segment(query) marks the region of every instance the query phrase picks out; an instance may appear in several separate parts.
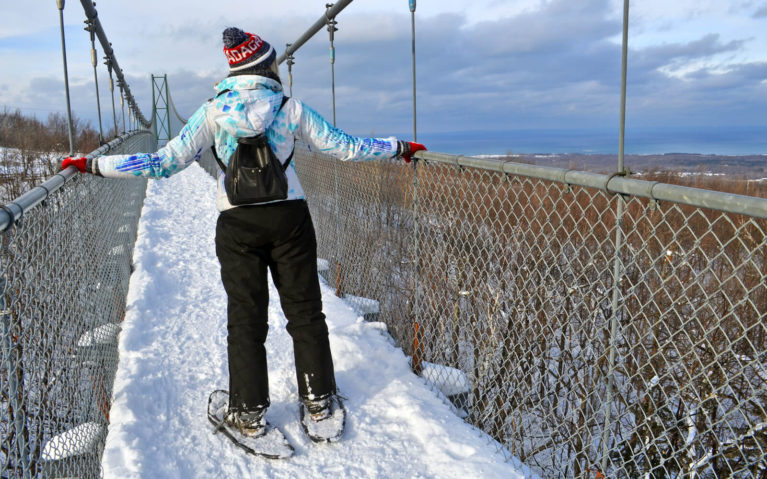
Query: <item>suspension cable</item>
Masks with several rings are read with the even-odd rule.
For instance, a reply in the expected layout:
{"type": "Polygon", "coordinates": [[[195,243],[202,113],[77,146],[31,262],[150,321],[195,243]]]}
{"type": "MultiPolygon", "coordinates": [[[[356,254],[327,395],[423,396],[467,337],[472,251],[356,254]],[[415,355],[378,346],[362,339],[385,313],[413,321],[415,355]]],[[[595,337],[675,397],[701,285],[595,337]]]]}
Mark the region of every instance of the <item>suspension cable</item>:
{"type": "Polygon", "coordinates": [[[329,33],[330,47],[331,80],[332,105],[333,125],[335,128],[336,124],[336,111],[335,88],[335,77],[334,70],[335,58],[334,33],[339,30],[336,26],[337,22],[334,17],[329,17],[329,12],[333,4],[326,4],[326,9],[327,29],[329,33]]]}
{"type": "MultiPolygon", "coordinates": [[[[288,68],[289,89],[291,98],[293,95],[293,82],[292,67],[295,63],[295,59],[292,53],[288,53],[286,57],[288,68]]],[[[291,43],[286,43],[286,52],[290,51],[291,43]]]]}
{"type": "Polygon", "coordinates": [[[97,113],[99,128],[99,145],[104,145],[104,140],[100,101],[100,96],[98,83],[97,66],[97,56],[95,46],[95,29],[91,19],[86,19],[85,22],[86,25],[85,30],[89,32],[91,43],[91,61],[93,68],[97,107],[97,113]]]}
{"type": "Polygon", "coordinates": [[[182,124],[186,124],[188,120],[189,119],[184,119],[178,112],[173,101],[170,91],[167,87],[167,77],[166,80],[166,90],[169,104],[170,108],[176,117],[182,124]]]}
{"type": "Polygon", "coordinates": [[[114,130],[114,135],[118,137],[119,133],[117,119],[115,104],[115,93],[111,62],[109,57],[105,57],[105,63],[107,66],[109,77],[109,85],[111,96],[111,100],[113,116],[114,130]]]}
{"type": "Polygon", "coordinates": [[[125,114],[125,109],[124,92],[122,87],[123,86],[119,84],[119,80],[118,82],[118,86],[120,90],[120,102],[122,113],[122,133],[126,133],[127,129],[125,114]]]}
{"type": "Polygon", "coordinates": [[[629,0],[624,0],[623,19],[622,46],[621,77],[621,88],[620,111],[619,140],[619,157],[618,172],[623,173],[624,171],[625,120],[626,116],[626,94],[627,72],[628,41],[629,13],[629,0]]]}
{"type": "Polygon", "coordinates": [[[57,6],[59,10],[60,27],[63,63],[66,100],[67,113],[68,131],[70,149],[69,154],[70,156],[74,155],[74,139],[72,118],[71,109],[70,94],[67,64],[64,28],[63,11],[65,4],[65,0],[57,0],[57,6]]]}
{"type": "Polygon", "coordinates": [[[416,101],[416,49],[415,26],[415,22],[416,0],[409,0],[409,6],[411,14],[412,61],[412,85],[413,93],[412,97],[413,109],[413,140],[417,142],[417,124],[416,101]]]}
{"type": "MultiPolygon", "coordinates": [[[[340,160],[336,158],[333,162],[334,168],[334,190],[336,218],[336,236],[337,240],[336,267],[336,295],[343,298],[344,292],[344,272],[342,266],[343,242],[341,232],[340,208],[339,195],[339,174],[338,169],[340,160]]],[[[331,83],[333,127],[337,126],[336,125],[335,82],[334,68],[335,58],[334,35],[335,31],[337,31],[335,17],[331,14],[331,10],[334,4],[328,3],[326,7],[325,17],[330,45],[331,83]]]]}

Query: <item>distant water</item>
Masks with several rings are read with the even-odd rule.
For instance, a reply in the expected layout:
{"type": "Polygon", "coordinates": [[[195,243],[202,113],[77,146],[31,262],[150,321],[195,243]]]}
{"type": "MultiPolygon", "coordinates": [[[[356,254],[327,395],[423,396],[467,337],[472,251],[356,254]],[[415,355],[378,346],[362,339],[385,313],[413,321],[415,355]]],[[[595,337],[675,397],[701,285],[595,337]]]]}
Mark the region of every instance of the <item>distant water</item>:
{"type": "MultiPolygon", "coordinates": [[[[618,128],[614,129],[539,129],[496,131],[419,133],[418,140],[434,151],[466,155],[520,153],[571,153],[594,154],[618,154],[618,128]]],[[[734,155],[767,154],[767,126],[761,127],[693,128],[626,128],[625,154],[694,153],[701,154],[734,155]]],[[[400,138],[408,138],[407,133],[400,138]]]]}

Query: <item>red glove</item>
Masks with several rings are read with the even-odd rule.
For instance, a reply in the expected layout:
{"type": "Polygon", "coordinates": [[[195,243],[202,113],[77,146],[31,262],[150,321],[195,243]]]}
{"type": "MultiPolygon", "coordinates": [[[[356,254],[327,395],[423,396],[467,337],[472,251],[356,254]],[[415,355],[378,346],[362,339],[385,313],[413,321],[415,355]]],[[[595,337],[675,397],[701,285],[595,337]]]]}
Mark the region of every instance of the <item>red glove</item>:
{"type": "Polygon", "coordinates": [[[406,161],[404,162],[410,163],[412,159],[412,154],[418,151],[426,151],[427,149],[423,144],[411,142],[399,141],[399,155],[406,161]]]}
{"type": "Polygon", "coordinates": [[[87,158],[83,157],[77,158],[67,157],[62,160],[62,165],[61,163],[62,170],[67,168],[69,166],[74,166],[82,173],[86,173],[87,158]]]}

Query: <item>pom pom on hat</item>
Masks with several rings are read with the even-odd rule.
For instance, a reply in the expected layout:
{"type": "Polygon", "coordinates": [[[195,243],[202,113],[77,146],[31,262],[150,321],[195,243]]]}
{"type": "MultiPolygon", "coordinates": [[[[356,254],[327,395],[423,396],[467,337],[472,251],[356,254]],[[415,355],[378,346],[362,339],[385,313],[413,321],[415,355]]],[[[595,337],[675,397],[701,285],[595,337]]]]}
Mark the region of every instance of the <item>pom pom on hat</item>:
{"type": "Polygon", "coordinates": [[[269,43],[268,43],[255,34],[245,32],[238,28],[232,27],[223,30],[223,35],[224,53],[229,63],[229,68],[232,73],[246,68],[257,67],[267,68],[276,58],[276,53],[269,43]]]}

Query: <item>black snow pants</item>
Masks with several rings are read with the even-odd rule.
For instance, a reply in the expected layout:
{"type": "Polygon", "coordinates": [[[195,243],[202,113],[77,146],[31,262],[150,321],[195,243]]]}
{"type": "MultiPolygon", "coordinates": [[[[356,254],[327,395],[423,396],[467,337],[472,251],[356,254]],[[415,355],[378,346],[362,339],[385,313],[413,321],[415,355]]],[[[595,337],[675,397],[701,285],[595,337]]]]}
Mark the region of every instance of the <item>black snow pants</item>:
{"type": "Polygon", "coordinates": [[[299,395],[303,398],[322,398],[336,392],[334,372],[317,271],[316,236],[306,201],[298,200],[265,205],[236,207],[219,214],[216,230],[216,250],[221,266],[221,278],[228,297],[228,355],[230,379],[230,404],[233,409],[248,410],[269,405],[269,392],[265,343],[267,335],[268,288],[267,269],[271,271],[272,277],[279,294],[282,309],[287,319],[287,330],[292,337],[299,395]]]}

